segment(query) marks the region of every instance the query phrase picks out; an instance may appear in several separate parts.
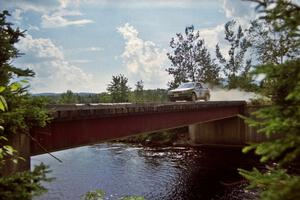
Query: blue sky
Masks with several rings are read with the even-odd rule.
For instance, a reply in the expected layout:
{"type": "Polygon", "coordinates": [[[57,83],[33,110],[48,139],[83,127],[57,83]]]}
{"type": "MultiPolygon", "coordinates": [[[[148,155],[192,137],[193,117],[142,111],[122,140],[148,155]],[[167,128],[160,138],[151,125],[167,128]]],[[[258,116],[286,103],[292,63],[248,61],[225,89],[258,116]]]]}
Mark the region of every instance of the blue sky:
{"type": "Polygon", "coordinates": [[[143,80],[146,88],[167,88],[167,82],[172,78],[164,71],[170,64],[166,55],[170,50],[168,46],[171,39],[177,32],[183,32],[186,26],[193,24],[205,40],[208,48],[213,52],[214,47],[218,42],[222,45],[224,34],[223,25],[233,18],[244,24],[255,15],[253,6],[248,2],[237,0],[156,0],[51,0],[21,1],[0,0],[1,8],[9,10],[12,15],[9,19],[17,26],[27,31],[26,36],[16,45],[25,55],[14,61],[15,65],[22,67],[28,67],[36,71],[36,77],[31,80],[31,92],[35,93],[46,92],[63,92],[69,89],[75,92],[104,92],[111,79],[112,75],[123,74],[129,79],[129,84],[133,89],[136,81],[143,80]]]}

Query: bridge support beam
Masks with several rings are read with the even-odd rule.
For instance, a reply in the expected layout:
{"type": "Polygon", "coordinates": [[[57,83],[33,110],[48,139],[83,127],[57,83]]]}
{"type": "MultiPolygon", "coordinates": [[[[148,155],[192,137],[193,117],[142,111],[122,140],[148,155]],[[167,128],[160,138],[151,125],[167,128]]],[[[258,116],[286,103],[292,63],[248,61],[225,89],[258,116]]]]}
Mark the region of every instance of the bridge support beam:
{"type": "Polygon", "coordinates": [[[238,117],[233,117],[231,118],[227,118],[219,120],[202,123],[189,125],[189,133],[190,139],[192,144],[219,145],[244,145],[246,141],[245,140],[245,125],[242,119],[238,117]]]}

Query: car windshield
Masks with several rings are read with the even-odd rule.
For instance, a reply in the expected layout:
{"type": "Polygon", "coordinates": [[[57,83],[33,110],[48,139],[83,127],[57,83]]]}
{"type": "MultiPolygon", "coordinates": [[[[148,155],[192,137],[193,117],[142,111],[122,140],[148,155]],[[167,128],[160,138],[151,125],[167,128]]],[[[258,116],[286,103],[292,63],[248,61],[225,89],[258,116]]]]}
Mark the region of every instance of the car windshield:
{"type": "Polygon", "coordinates": [[[188,83],[183,83],[177,88],[193,88],[194,87],[194,83],[190,82],[188,83]]]}

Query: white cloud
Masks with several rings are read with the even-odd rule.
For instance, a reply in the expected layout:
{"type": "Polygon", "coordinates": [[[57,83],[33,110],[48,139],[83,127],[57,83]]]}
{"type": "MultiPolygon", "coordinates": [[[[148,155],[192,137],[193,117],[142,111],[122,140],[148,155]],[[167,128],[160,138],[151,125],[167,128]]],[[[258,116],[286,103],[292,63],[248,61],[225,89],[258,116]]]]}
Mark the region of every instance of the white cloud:
{"type": "Polygon", "coordinates": [[[58,47],[49,39],[40,38],[36,39],[33,39],[31,35],[27,35],[25,38],[21,39],[21,40],[17,45],[17,47],[21,52],[30,53],[30,55],[34,56],[39,59],[43,58],[44,59],[54,59],[63,60],[64,56],[60,47],[58,47]]]}
{"type": "Polygon", "coordinates": [[[212,53],[216,50],[215,49],[216,44],[223,44],[224,42],[224,24],[222,24],[211,28],[207,28],[201,29],[199,31],[201,39],[202,38],[204,38],[206,46],[207,46],[211,53],[212,53]]]}
{"type": "Polygon", "coordinates": [[[64,8],[67,7],[68,3],[68,0],[59,0],[60,6],[64,8]]]}
{"type": "MultiPolygon", "coordinates": [[[[125,7],[133,7],[137,8],[146,7],[152,6],[150,7],[168,7],[183,8],[199,6],[199,7],[204,6],[208,3],[212,3],[211,2],[210,0],[183,0],[185,1],[179,0],[125,0],[127,1],[121,0],[112,0],[114,1],[108,0],[59,0],[60,5],[62,8],[71,7],[78,7],[78,6],[83,4],[96,5],[104,6],[113,5],[115,6],[124,8],[125,7]]],[[[217,0],[215,1],[219,1],[221,0],[217,0]]]]}
{"type": "MultiPolygon", "coordinates": [[[[225,15],[228,19],[228,21],[233,19],[235,20],[237,25],[241,25],[243,29],[248,28],[250,20],[255,19],[256,15],[255,10],[253,7],[256,6],[252,3],[238,0],[222,0],[223,4],[223,11],[225,15]]],[[[224,29],[225,23],[217,25],[216,26],[207,28],[203,28],[199,30],[200,34],[201,37],[204,38],[206,46],[207,46],[209,50],[212,55],[215,55],[215,48],[216,44],[219,44],[221,53],[222,53],[225,58],[228,58],[228,52],[229,48],[228,43],[224,40],[225,36],[224,29]]]]}
{"type": "Polygon", "coordinates": [[[129,79],[133,79],[134,81],[143,80],[146,86],[151,87],[158,87],[166,84],[168,80],[168,75],[165,71],[165,67],[167,62],[166,50],[158,48],[158,46],[150,41],[145,41],[139,38],[138,31],[132,26],[128,22],[122,26],[117,28],[118,32],[122,35],[125,41],[125,46],[124,51],[121,56],[126,67],[128,75],[130,76],[129,79]]]}
{"type": "Polygon", "coordinates": [[[75,4],[74,3],[78,4],[80,2],[77,0],[59,0],[60,6],[63,8],[65,8],[71,4],[75,4]]]}
{"type": "Polygon", "coordinates": [[[84,51],[93,51],[94,52],[103,51],[103,48],[99,47],[90,47],[82,49],[84,51]]]}
{"type": "Polygon", "coordinates": [[[258,13],[255,10],[256,3],[238,0],[223,0],[223,8],[225,15],[228,19],[234,19],[237,21],[244,27],[248,25],[250,20],[252,20],[258,17],[258,13]]]}
{"type": "Polygon", "coordinates": [[[65,49],[65,52],[73,54],[76,53],[88,52],[93,53],[98,53],[103,51],[104,49],[102,47],[92,46],[90,47],[75,48],[69,49],[65,49]]]}
{"type": "Polygon", "coordinates": [[[225,59],[229,59],[229,57],[228,52],[230,47],[228,43],[225,39],[225,30],[224,25],[226,24],[221,24],[214,27],[201,29],[199,30],[200,36],[200,37],[204,39],[206,46],[214,59],[216,56],[216,52],[215,54],[216,49],[216,45],[218,44],[220,48],[220,51],[225,59]]]}
{"type": "Polygon", "coordinates": [[[56,2],[52,1],[32,1],[24,0],[20,1],[4,0],[4,1],[0,3],[4,4],[4,7],[12,8],[16,8],[21,10],[25,12],[29,11],[33,11],[39,13],[46,13],[52,11],[56,9],[58,5],[56,2]]]}
{"type": "Polygon", "coordinates": [[[251,15],[253,9],[249,8],[250,4],[251,3],[243,1],[237,0],[223,0],[223,7],[225,14],[225,15],[227,18],[242,17],[251,15]]]}
{"type": "Polygon", "coordinates": [[[91,63],[92,61],[93,60],[81,59],[74,59],[76,60],[71,60],[72,63],[76,63],[80,64],[91,63]]]}
{"type": "Polygon", "coordinates": [[[22,15],[23,11],[20,9],[16,9],[12,12],[12,16],[15,21],[19,22],[23,19],[21,15],[22,15]]]}
{"type": "Polygon", "coordinates": [[[42,15],[41,17],[42,23],[41,21],[41,26],[44,28],[52,28],[63,27],[73,25],[78,26],[82,26],[87,24],[94,23],[93,21],[88,19],[70,20],[64,17],[67,16],[77,16],[81,15],[81,13],[76,11],[71,11],[65,12],[59,11],[50,15],[46,14],[42,15]]]}
{"type": "Polygon", "coordinates": [[[30,30],[39,31],[41,29],[37,26],[31,25],[29,25],[27,29],[30,30]]]}
{"type": "Polygon", "coordinates": [[[34,1],[34,2],[23,0],[25,1],[4,1],[5,7],[14,9],[14,12],[12,13],[13,17],[17,22],[22,19],[21,15],[22,13],[31,11],[39,13],[41,16],[41,27],[46,28],[53,28],[69,26],[73,25],[74,26],[82,26],[88,24],[93,23],[93,21],[89,19],[79,19],[73,20],[67,18],[70,16],[81,16],[83,15],[78,9],[75,5],[78,4],[79,6],[79,1],[68,0],[48,1],[34,1]]]}
{"type": "Polygon", "coordinates": [[[71,10],[63,9],[59,9],[54,13],[53,14],[53,15],[64,16],[82,16],[83,14],[78,10],[71,10]]]}
{"type": "Polygon", "coordinates": [[[69,89],[79,92],[80,91],[91,91],[96,88],[95,85],[96,84],[93,80],[93,76],[85,72],[80,68],[72,64],[66,60],[63,54],[62,48],[57,46],[49,39],[39,38],[35,39],[31,36],[27,34],[27,37],[20,40],[20,41],[16,47],[26,54],[24,57],[27,58],[25,65],[31,68],[36,73],[36,77],[32,79],[32,92],[63,92],[69,89]]]}

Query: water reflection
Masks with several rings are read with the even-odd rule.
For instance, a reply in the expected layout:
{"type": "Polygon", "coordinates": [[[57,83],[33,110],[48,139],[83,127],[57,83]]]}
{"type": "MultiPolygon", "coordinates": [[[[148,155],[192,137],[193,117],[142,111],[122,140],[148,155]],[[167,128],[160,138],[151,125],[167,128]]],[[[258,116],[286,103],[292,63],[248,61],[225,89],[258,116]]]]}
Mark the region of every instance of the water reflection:
{"type": "Polygon", "coordinates": [[[116,199],[119,197],[129,195],[141,195],[150,200],[159,200],[163,199],[168,200],[211,199],[217,195],[221,195],[223,190],[222,182],[231,182],[240,179],[236,172],[236,167],[241,167],[246,168],[252,166],[255,161],[251,158],[244,155],[237,149],[220,149],[212,148],[204,149],[183,147],[155,148],[143,147],[135,145],[115,143],[104,143],[53,153],[58,157],[63,160],[63,163],[58,163],[47,155],[43,155],[32,157],[32,165],[42,162],[50,166],[53,172],[50,174],[56,178],[55,182],[45,184],[50,189],[48,193],[38,199],[42,200],[55,199],[79,199],[87,191],[99,188],[105,191],[107,195],[107,199],[116,199]]]}

